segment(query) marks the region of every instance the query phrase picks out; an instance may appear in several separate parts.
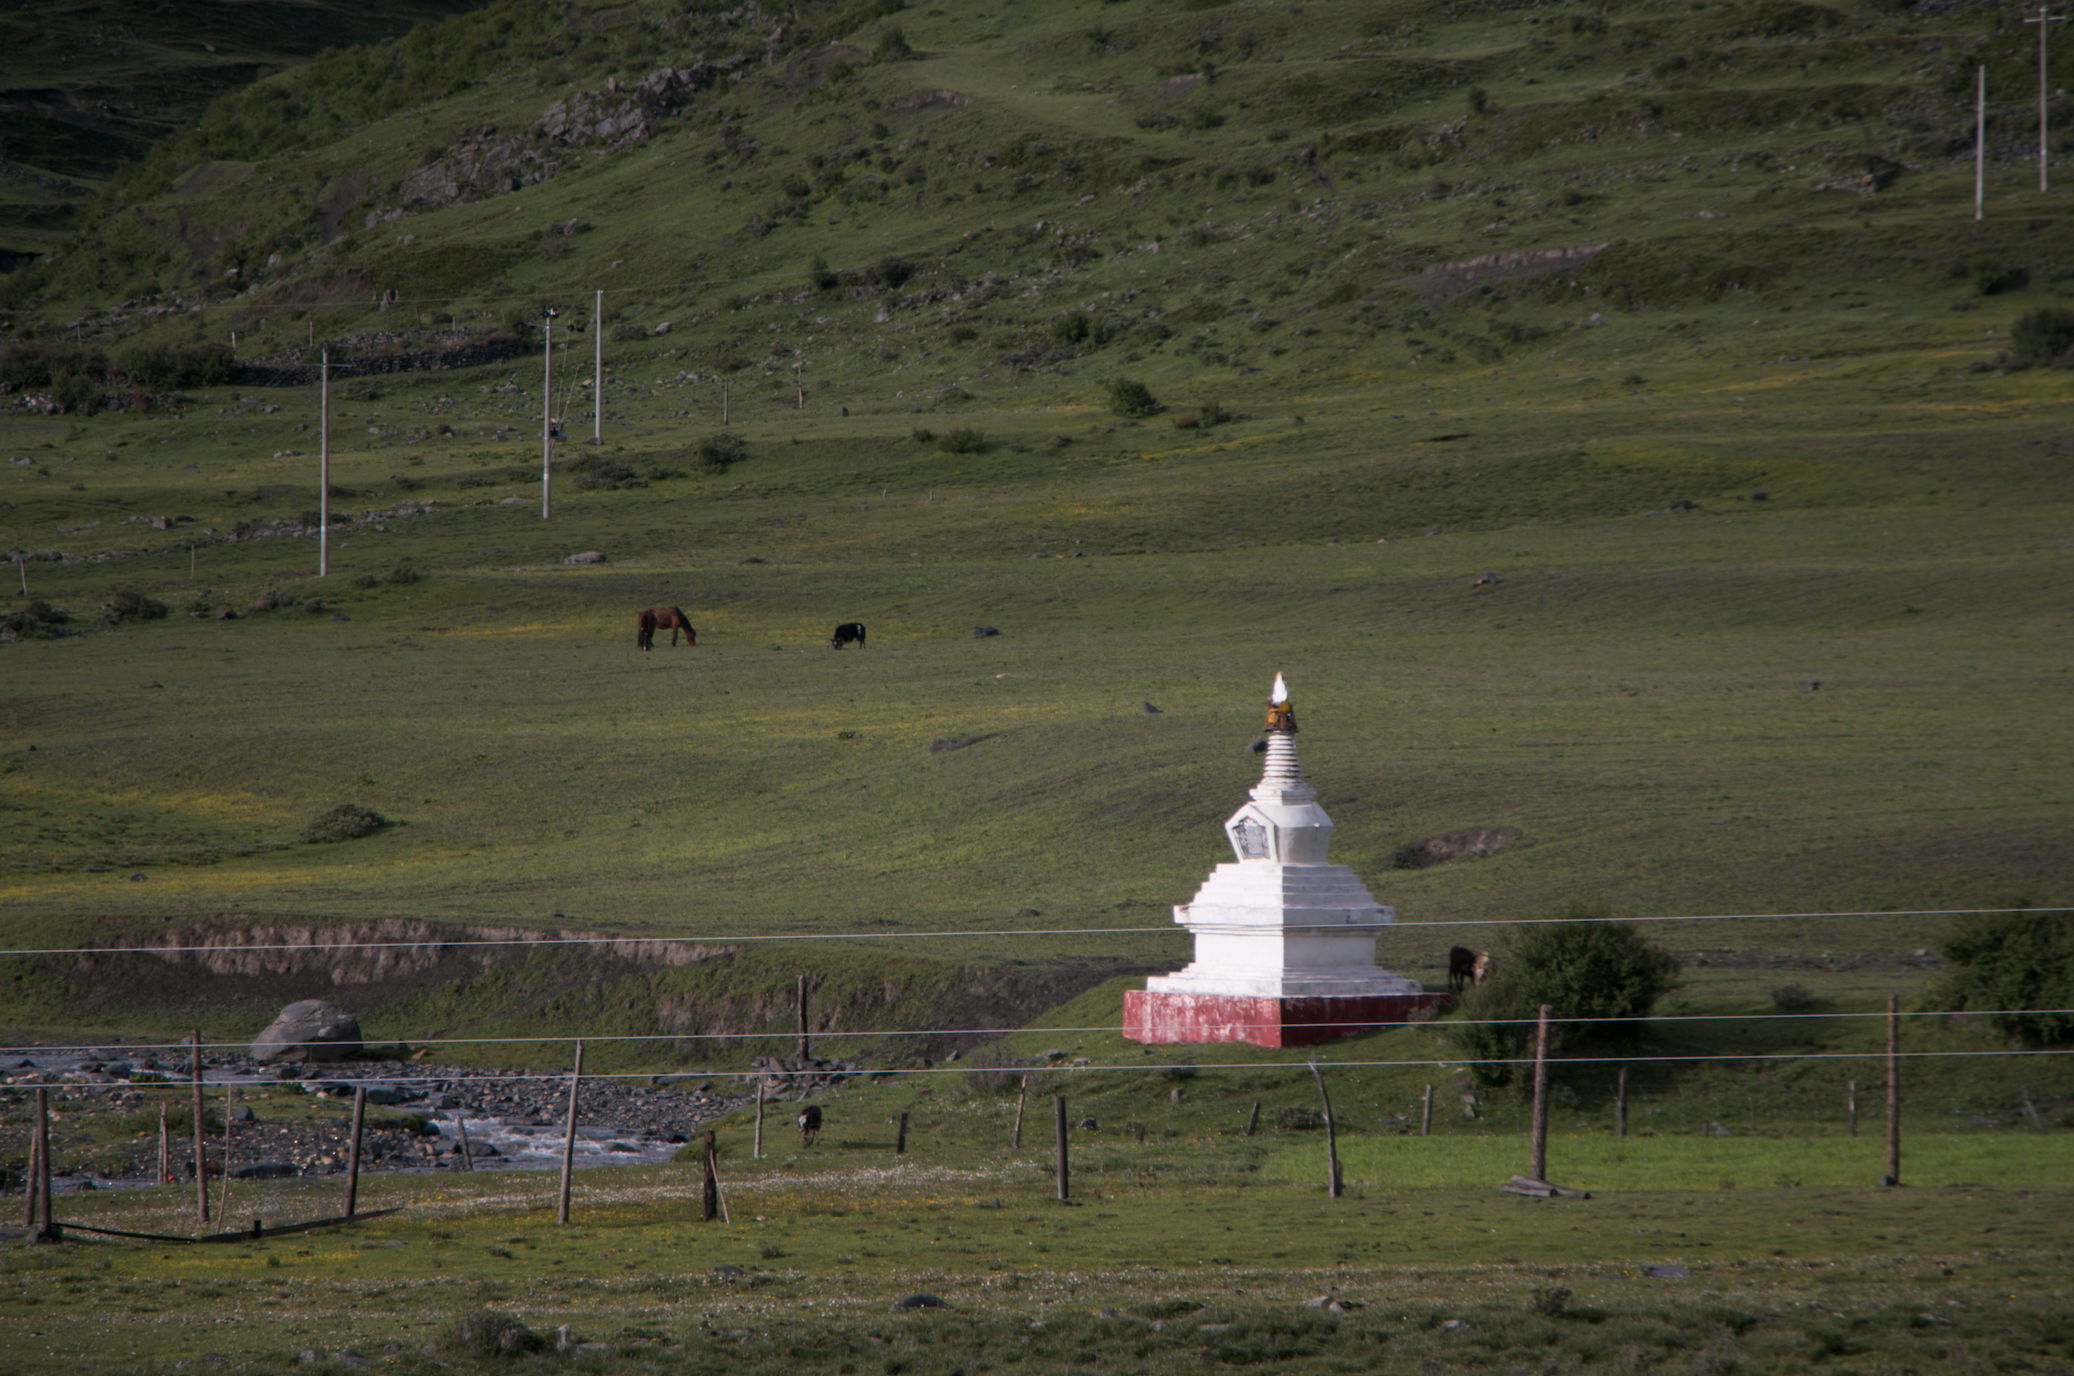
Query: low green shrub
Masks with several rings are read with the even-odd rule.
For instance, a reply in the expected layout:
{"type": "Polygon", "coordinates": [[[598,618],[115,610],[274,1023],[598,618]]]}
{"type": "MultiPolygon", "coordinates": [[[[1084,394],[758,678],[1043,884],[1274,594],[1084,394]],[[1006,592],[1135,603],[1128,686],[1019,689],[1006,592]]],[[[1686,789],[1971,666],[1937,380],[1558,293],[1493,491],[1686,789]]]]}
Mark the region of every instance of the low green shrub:
{"type": "Polygon", "coordinates": [[[971,454],[981,452],[985,447],[984,433],[974,428],[959,426],[951,429],[936,442],[939,451],[949,454],[971,454]]]}
{"type": "Polygon", "coordinates": [[[391,824],[388,820],[375,811],[356,804],[341,804],[320,815],[307,824],[302,833],[302,840],[308,843],[331,843],[364,837],[391,824]]]}
{"type": "Polygon", "coordinates": [[[1108,400],[1112,412],[1121,416],[1140,417],[1154,414],[1161,409],[1160,403],[1143,383],[1134,379],[1120,377],[1111,381],[1108,387],[1108,400]]]}
{"type": "Polygon", "coordinates": [[[1940,952],[1956,967],[1941,983],[1935,999],[1941,1008],[1980,1010],[2001,1032],[2036,1045],[2074,1043],[2074,999],[2074,912],[2019,909],[1972,915],[1956,920],[1939,943],[1940,952]]]}
{"type": "Polygon", "coordinates": [[[2011,334],[2011,352],[2024,361],[2074,367],[2074,310],[2061,307],[2042,307],[2025,313],[2014,322],[2011,334]]]}

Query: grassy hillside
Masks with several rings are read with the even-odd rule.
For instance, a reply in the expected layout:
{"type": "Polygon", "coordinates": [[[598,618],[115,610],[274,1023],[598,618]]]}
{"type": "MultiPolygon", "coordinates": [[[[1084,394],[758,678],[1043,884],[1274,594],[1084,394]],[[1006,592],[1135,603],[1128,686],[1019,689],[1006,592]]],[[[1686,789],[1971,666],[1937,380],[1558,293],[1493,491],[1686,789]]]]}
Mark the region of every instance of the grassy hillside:
{"type": "Polygon", "coordinates": [[[1992,13],[1742,3],[1584,11],[1407,5],[1012,4],[990,13],[883,6],[801,12],[506,3],[378,49],[340,50],[230,97],[114,182],[62,251],[5,279],[8,409],[0,539],[25,555],[9,592],[0,896],[20,946],[57,945],[214,914],[340,921],[393,916],[692,936],[897,934],[907,956],[1168,964],[1184,950],[1167,921],[1223,849],[1214,828],[1254,780],[1257,700],[1277,669],[1296,687],[1307,765],[1338,825],[1335,848],[1406,921],[1384,960],[1436,980],[1446,946],[1585,895],[1631,914],[1896,912],[1875,918],[1664,926],[1663,940],[1730,969],[1856,953],[1910,988],[1949,907],[2066,902],[2069,372],[2009,359],[2011,325],[2074,291],[2063,189],[2040,195],[2025,147],[2026,31],[1992,13]],[[539,519],[539,319],[558,307],[552,406],[565,425],[552,521],[539,519]],[[315,579],[317,351],[333,357],[330,576],[315,579]],[[1970,79],[1985,60],[1997,95],[1987,219],[1971,219],[1970,79]],[[1479,825],[1514,835],[1490,858],[1394,869],[1413,842],[1479,825]],[[304,823],[350,800],[400,824],[337,846],[300,843],[304,823]],[[691,614],[699,646],[634,650],[633,611],[661,603],[691,614]],[[603,292],[604,444],[589,444],[596,293],[603,292]],[[866,651],[827,649],[829,627],[856,618],[872,628],[866,651]],[[1116,382],[1141,382],[1162,409],[1117,407],[1116,382]],[[470,366],[386,371],[436,352],[470,366]]]}

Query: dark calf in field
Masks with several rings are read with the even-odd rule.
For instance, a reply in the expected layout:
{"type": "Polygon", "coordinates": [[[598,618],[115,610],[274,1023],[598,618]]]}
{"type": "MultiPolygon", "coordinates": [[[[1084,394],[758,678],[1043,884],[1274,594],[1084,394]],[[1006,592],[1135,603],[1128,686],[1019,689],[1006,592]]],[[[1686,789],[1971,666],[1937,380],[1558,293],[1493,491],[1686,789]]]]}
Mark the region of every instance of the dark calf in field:
{"type": "Polygon", "coordinates": [[[822,1126],[822,1112],[819,1106],[809,1105],[802,1108],[797,1117],[797,1124],[803,1146],[813,1145],[822,1126]]]}
{"type": "Polygon", "coordinates": [[[862,623],[851,622],[839,624],[835,629],[831,641],[831,648],[839,649],[848,643],[854,642],[862,649],[866,643],[866,629],[862,623]]]}
{"type": "Polygon", "coordinates": [[[1450,949],[1448,960],[1448,978],[1451,991],[1459,993],[1469,984],[1480,984],[1484,981],[1491,962],[1490,952],[1478,953],[1466,948],[1457,946],[1450,949]]]}

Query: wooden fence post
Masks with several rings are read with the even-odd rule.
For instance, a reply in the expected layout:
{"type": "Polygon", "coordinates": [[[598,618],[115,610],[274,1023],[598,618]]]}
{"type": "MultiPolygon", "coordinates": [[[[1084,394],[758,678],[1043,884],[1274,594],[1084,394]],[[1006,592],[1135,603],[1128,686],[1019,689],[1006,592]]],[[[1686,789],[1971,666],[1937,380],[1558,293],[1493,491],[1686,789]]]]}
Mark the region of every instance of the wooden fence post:
{"type": "Polygon", "coordinates": [[[1847,1081],[1847,1103],[1848,1133],[1851,1138],[1858,1137],[1858,1112],[1855,1080],[1847,1081]]]}
{"type": "Polygon", "coordinates": [[[1326,1135],[1327,1155],[1327,1192],[1329,1198],[1340,1198],[1343,1192],[1343,1185],[1338,1157],[1336,1151],[1336,1131],[1329,1094],[1314,1052],[1310,1056],[1309,1067],[1321,1097],[1326,1135]]]}
{"type": "Polygon", "coordinates": [[[762,1155],[765,1102],[765,1083],[760,1076],[756,1082],[756,1099],[752,1153],[752,1159],[761,1159],[762,1155]]]}
{"type": "Polygon", "coordinates": [[[49,1185],[48,1154],[48,1090],[39,1086],[36,1091],[36,1115],[31,1134],[30,1155],[25,1182],[26,1201],[24,1226],[35,1231],[40,1223],[47,1227],[50,1212],[48,1202],[49,1185]]]}
{"type": "Polygon", "coordinates": [[[1614,1134],[1617,1139],[1624,1139],[1627,1134],[1627,1084],[1628,1066],[1623,1063],[1617,1069],[1615,1092],[1615,1113],[1614,1134]]]}
{"type": "Polygon", "coordinates": [[[1255,1099],[1252,1103],[1244,1130],[1243,1135],[1249,1138],[1256,1134],[1260,1115],[1261,1102],[1255,1099]]]}
{"type": "Polygon", "coordinates": [[[1422,1096],[1420,1133],[1422,1137],[1429,1136],[1432,1117],[1433,1086],[1429,1083],[1424,1086],[1422,1096]]]}
{"type": "Polygon", "coordinates": [[[226,1113],[223,1142],[224,1148],[223,1179],[219,1197],[219,1213],[227,1222],[230,1217],[230,1195],[232,1176],[232,1123],[234,1112],[234,1086],[226,1082],[226,1113]]]}
{"type": "Polygon", "coordinates": [[[558,1223],[566,1225],[569,1220],[571,1187],[576,1130],[578,1100],[583,1058],[583,1043],[580,1039],[575,1042],[574,1058],[567,1111],[565,1143],[561,1172],[558,1206],[558,1223]]]}
{"type": "Polygon", "coordinates": [[[1531,1122],[1530,1179],[1546,1183],[1545,1168],[1547,1124],[1547,1064],[1549,1005],[1541,1004],[1538,1011],[1531,1122]]]}
{"type": "Polygon", "coordinates": [[[802,1060],[808,1059],[810,1055],[808,1000],[808,981],[805,973],[797,977],[797,1023],[798,1057],[802,1060]]]}
{"type": "Polygon", "coordinates": [[[204,1127],[203,1075],[200,1033],[197,1028],[192,1034],[191,1080],[192,1084],[192,1131],[197,1191],[197,1221],[203,1225],[210,1221],[209,1198],[206,1170],[206,1159],[204,1127]]]}
{"type": "Polygon", "coordinates": [[[344,1212],[344,1216],[350,1220],[355,1215],[357,1203],[357,1190],[366,1099],[365,1086],[355,1086],[354,1103],[348,1161],[348,1178],[344,1212]]]}
{"type": "Polygon", "coordinates": [[[896,1134],[895,1155],[904,1155],[905,1151],[909,1113],[903,1110],[899,1116],[896,1134]]]}
{"type": "Polygon", "coordinates": [[[1025,1106],[1029,1085],[1029,1077],[1025,1074],[1021,1079],[1011,1137],[1011,1150],[1019,1150],[1025,1106]]]}
{"type": "Polygon", "coordinates": [[[715,1141],[713,1131],[708,1131],[705,1135],[704,1149],[702,1153],[702,1221],[712,1221],[720,1215],[720,1196],[715,1159],[715,1141]]]}
{"type": "Polygon", "coordinates": [[[162,1100],[160,1104],[159,1124],[158,1184],[162,1185],[172,1181],[170,1139],[166,1105],[162,1100]]]}
{"type": "Polygon", "coordinates": [[[461,1169],[472,1173],[472,1151],[465,1123],[464,1110],[457,1110],[456,1124],[458,1145],[460,1149],[461,1169]]]}
{"type": "Polygon", "coordinates": [[[1886,1116],[1886,1170],[1882,1184],[1892,1187],[1900,1185],[1900,1090],[1898,1044],[1898,996],[1889,995],[1887,1010],[1887,1037],[1886,1060],[1887,1093],[1886,1116]]]}
{"type": "Polygon", "coordinates": [[[1056,1195],[1059,1200],[1066,1201],[1070,1197],[1069,1174],[1069,1156],[1066,1099],[1062,1094],[1054,1094],[1056,1195]]]}

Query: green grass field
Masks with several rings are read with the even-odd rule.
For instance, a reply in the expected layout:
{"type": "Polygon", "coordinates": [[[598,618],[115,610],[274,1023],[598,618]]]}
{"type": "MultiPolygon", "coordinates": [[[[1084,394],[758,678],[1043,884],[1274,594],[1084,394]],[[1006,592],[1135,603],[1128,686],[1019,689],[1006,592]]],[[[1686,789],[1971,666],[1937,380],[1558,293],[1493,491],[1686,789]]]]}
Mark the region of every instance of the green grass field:
{"type": "MultiPolygon", "coordinates": [[[[1558,12],[1465,6],[1048,0],[992,10],[502,3],[384,46],[342,47],[199,109],[200,76],[362,40],[434,5],[355,12],[223,8],[224,32],[141,84],[95,26],[162,28],[160,15],[37,4],[13,53],[0,248],[42,254],[0,279],[0,619],[0,1038],[248,1042],[285,1001],[320,994],[356,1008],[369,1039],[471,1064],[562,1070],[579,1035],[595,1072],[732,1074],[790,1048],[796,978],[810,978],[817,1051],[900,1073],[831,1095],[823,1145],[749,1160],[744,1116],[720,1124],[733,1222],[699,1224],[690,1166],[585,1173],[565,1230],[544,1176],[371,1177],[355,1229],[220,1248],[104,1242],[0,1248],[6,1366],[79,1372],[377,1365],[404,1371],[501,1365],[452,1341],[460,1315],[490,1309],[600,1345],[551,1361],[624,1370],[1585,1372],[2066,1372],[2069,1069],[1934,1006],[1952,910],[2070,904],[2070,371],[2010,353],[2018,319],[2074,295],[2063,172],[2036,191],[2033,35],[2015,14],[1742,2],[1558,12]],[[1217,829],[1257,779],[1260,700],[1285,673],[1339,860],[1399,913],[1379,960],[1437,987],[1449,945],[1502,948],[1508,924],[1599,901],[1685,961],[1683,983],[1632,1047],[1591,1046],[1556,1068],[1550,1175],[1593,1199],[1528,1202],[1495,1191],[1526,1164],[1524,1102],[1474,1087],[1447,1018],[1326,1048],[1351,1198],[1325,1199],[1320,1135],[1274,1124],[1316,1101],[1301,1055],[1229,1046],[1147,1050],[1116,1034],[1121,991],[1188,958],[1170,912],[1228,852],[1217,829]],[[128,386],[147,345],[277,369],[331,357],[328,575],[318,577],[318,389],[233,380],[128,386]],[[1882,1009],[1904,1006],[1904,1188],[1878,1190],[1882,1009]],[[67,190],[16,136],[75,94],[128,82],[127,107],[66,124],[67,190]],[[496,961],[432,943],[560,932],[683,941],[673,953],[554,947],[496,961]],[[554,517],[540,519],[541,313],[556,318],[554,517]],[[509,358],[445,370],[368,371],[462,338],[517,337],[509,358]],[[1409,846],[1477,826],[1511,835],[1488,857],[1400,869],[1409,846]],[[1075,1205],[1051,1200],[1049,1093],[1075,1118],[1075,1205]],[[181,960],[79,948],[168,943],[360,948],[181,960]],[[1982,62],[1991,88],[1985,217],[1973,219],[1972,92],[1982,62]],[[344,802],[391,821],[360,840],[306,844],[304,826],[344,802]],[[634,613],[683,607],[698,645],[635,649],[634,613]],[[1032,1067],[1023,1149],[1005,1149],[1014,1093],[997,1059],[1032,1067]],[[666,67],[704,84],[634,112],[638,83],[666,67]],[[112,149],[154,119],[183,127],[120,171],[112,149]],[[1610,1139],[1614,1056],[1629,1064],[1631,1137],[1610,1139]],[[623,144],[584,123],[625,108],[647,132],[623,144]],[[1110,388],[1129,378],[1163,409],[1118,415],[1110,388]],[[831,651],[831,627],[855,619],[870,647],[831,651]],[[601,325],[604,442],[590,440],[601,325]],[[887,1314],[918,1289],[951,1309],[887,1314]],[[398,975],[377,942],[421,944],[398,975]]],[[[127,1188],[63,1196],[64,1218],[186,1233],[190,1196],[127,1188]]],[[[335,1210],[337,1182],[239,1185],[235,1213],[283,1221],[335,1210]]],[[[60,1159],[90,1166],[130,1131],[65,1103],[60,1159]]],[[[0,1112],[0,1162],[23,1159],[26,1103],[0,1112]]]]}

